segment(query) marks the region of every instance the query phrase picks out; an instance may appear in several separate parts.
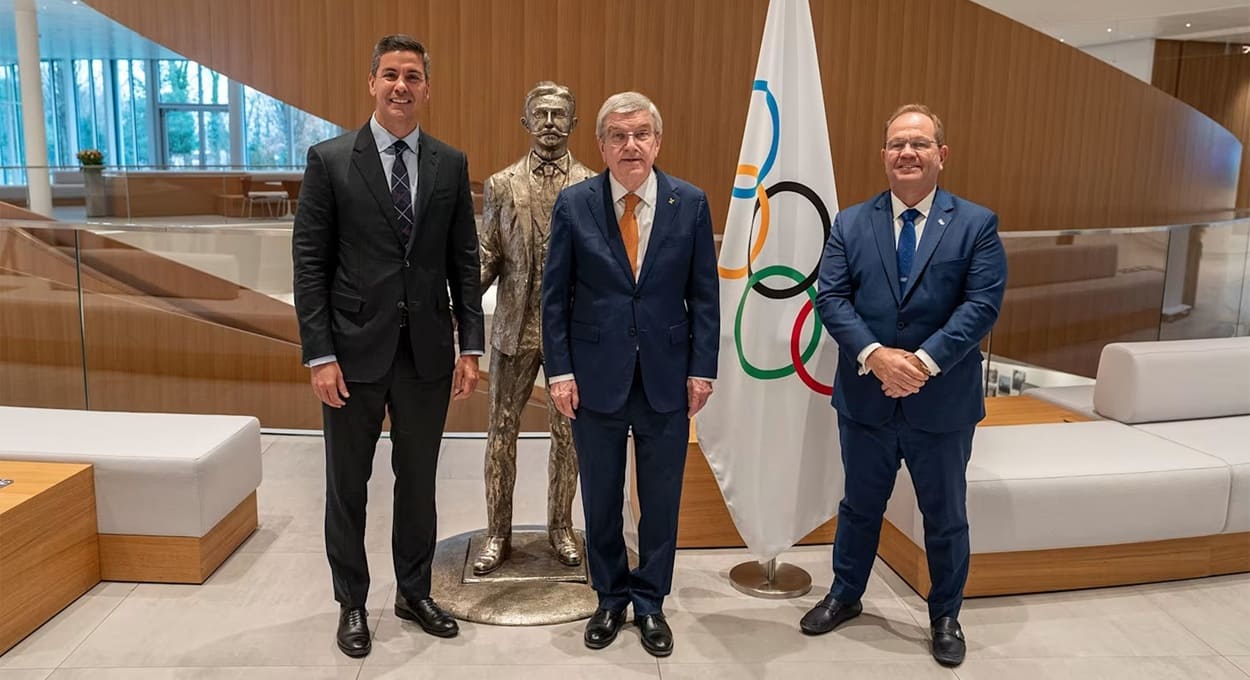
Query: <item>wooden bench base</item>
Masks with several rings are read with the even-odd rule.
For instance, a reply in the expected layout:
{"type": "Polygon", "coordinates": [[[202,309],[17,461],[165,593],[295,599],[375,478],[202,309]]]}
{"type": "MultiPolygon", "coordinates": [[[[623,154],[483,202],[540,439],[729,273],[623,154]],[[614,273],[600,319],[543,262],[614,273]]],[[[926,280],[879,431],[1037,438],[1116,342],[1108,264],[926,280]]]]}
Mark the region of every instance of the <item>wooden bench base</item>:
{"type": "Polygon", "coordinates": [[[204,537],[156,536],[106,534],[99,535],[100,572],[102,580],[115,581],[202,584],[258,526],[256,492],[253,492],[225,517],[204,537]]]}

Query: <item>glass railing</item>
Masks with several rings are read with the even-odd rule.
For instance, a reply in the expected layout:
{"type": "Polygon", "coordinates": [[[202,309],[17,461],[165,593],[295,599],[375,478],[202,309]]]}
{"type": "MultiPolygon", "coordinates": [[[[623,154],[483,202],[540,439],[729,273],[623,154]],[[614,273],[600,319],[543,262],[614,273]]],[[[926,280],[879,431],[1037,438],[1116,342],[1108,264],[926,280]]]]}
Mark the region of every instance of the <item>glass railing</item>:
{"type": "Polygon", "coordinates": [[[1250,334],[1250,216],[1236,214],[1227,220],[1199,224],[1105,230],[1002,232],[1009,268],[1008,286],[998,322],[983,347],[988,357],[986,395],[1014,395],[1035,386],[1057,386],[1093,383],[1103,346],[1116,342],[1243,336],[1250,334]]]}
{"type": "MultiPolygon", "coordinates": [[[[290,223],[175,223],[155,217],[125,220],[60,222],[0,218],[0,404],[109,410],[231,413],[256,415],[267,428],[320,429],[320,409],[308,386],[308,371],[301,365],[298,333],[293,306],[290,223]]],[[[1002,233],[1011,272],[1000,320],[985,345],[988,394],[1017,394],[1032,387],[1089,383],[1094,378],[1101,349],[1109,342],[1250,335],[1250,220],[1249,216],[1205,224],[1127,229],[1002,233]]],[[[478,432],[486,430],[485,389],[468,401],[454,404],[448,430],[478,432]]],[[[545,431],[542,391],[537,389],[525,416],[526,431],[545,431]]],[[[494,291],[487,291],[483,305],[490,325],[494,291]]]]}
{"type": "Polygon", "coordinates": [[[30,184],[41,185],[45,176],[50,188],[52,211],[40,213],[58,220],[72,222],[104,222],[152,220],[182,224],[228,224],[292,219],[303,177],[303,166],[163,166],[143,165],[121,166],[103,166],[0,167],[0,201],[22,208],[31,207],[30,184]]]}

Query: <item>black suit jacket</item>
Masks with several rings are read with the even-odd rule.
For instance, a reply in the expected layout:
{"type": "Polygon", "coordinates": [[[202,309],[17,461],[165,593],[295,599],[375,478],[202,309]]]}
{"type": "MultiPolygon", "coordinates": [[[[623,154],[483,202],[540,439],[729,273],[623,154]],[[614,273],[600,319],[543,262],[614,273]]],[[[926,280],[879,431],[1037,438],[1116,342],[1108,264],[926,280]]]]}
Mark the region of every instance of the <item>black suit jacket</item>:
{"type": "Polygon", "coordinates": [[[391,366],[399,342],[401,313],[407,315],[418,375],[425,379],[446,377],[454,367],[453,310],[458,326],[461,351],[484,350],[484,325],[481,302],[478,244],[465,154],[422,132],[419,138],[415,226],[408,244],[402,242],[389,186],[370,125],[310,147],[293,230],[294,289],[304,362],[331,354],[336,355],[346,381],[375,382],[383,378],[391,366]]]}

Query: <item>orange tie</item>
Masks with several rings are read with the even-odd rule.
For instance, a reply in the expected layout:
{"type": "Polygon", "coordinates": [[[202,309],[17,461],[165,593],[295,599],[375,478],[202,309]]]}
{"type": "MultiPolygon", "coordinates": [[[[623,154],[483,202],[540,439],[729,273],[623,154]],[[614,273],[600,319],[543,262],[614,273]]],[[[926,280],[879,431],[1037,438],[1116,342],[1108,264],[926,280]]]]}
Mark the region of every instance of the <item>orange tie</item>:
{"type": "Polygon", "coordinates": [[[619,225],[626,251],[635,277],[637,276],[638,264],[639,230],[635,210],[641,199],[634,193],[627,193],[625,197],[625,209],[619,225]]]}

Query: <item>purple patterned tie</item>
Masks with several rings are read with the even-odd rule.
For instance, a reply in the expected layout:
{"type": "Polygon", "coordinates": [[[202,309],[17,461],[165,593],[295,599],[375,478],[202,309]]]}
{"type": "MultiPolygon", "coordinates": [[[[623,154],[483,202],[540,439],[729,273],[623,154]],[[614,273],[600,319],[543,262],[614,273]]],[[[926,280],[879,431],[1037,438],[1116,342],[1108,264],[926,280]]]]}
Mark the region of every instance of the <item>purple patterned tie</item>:
{"type": "Polygon", "coordinates": [[[398,140],[389,147],[389,151],[395,156],[391,174],[391,194],[397,213],[397,217],[402,241],[406,245],[410,238],[414,224],[414,216],[412,202],[412,195],[406,163],[403,156],[404,152],[409,151],[409,146],[402,140],[398,140]]]}

